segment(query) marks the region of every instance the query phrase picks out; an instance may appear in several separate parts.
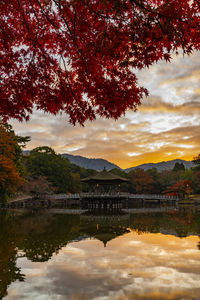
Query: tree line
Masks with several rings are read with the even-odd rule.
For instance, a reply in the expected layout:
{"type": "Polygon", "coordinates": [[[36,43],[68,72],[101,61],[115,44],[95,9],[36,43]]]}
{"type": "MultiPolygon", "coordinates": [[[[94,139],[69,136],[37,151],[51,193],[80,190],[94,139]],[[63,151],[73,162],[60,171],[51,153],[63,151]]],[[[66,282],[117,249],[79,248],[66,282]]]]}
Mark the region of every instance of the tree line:
{"type": "MultiPolygon", "coordinates": [[[[68,158],[56,153],[53,149],[47,146],[38,147],[30,151],[29,155],[23,155],[23,149],[28,141],[30,141],[30,137],[25,137],[17,136],[11,126],[4,123],[0,123],[0,198],[2,202],[6,202],[11,197],[18,192],[34,195],[53,193],[67,193],[88,192],[88,184],[81,184],[81,179],[96,174],[95,170],[84,168],[71,163],[68,158]]],[[[119,169],[113,169],[109,172],[125,178],[130,181],[121,185],[121,190],[126,192],[135,193],[171,194],[183,197],[187,194],[195,193],[196,194],[200,193],[200,154],[192,160],[197,166],[190,169],[185,169],[184,164],[176,163],[173,170],[167,170],[160,172],[155,168],[145,170],[137,168],[127,173],[119,169]]]]}
{"type": "Polygon", "coordinates": [[[117,174],[128,179],[129,179],[129,183],[123,183],[121,189],[128,192],[140,194],[146,193],[151,194],[161,194],[176,195],[183,199],[186,195],[193,194],[200,194],[200,154],[192,160],[197,165],[190,169],[186,169],[182,163],[176,163],[173,169],[169,170],[164,170],[160,172],[155,168],[153,168],[146,170],[139,168],[132,170],[128,173],[118,169],[111,170],[112,173],[117,174]]]}

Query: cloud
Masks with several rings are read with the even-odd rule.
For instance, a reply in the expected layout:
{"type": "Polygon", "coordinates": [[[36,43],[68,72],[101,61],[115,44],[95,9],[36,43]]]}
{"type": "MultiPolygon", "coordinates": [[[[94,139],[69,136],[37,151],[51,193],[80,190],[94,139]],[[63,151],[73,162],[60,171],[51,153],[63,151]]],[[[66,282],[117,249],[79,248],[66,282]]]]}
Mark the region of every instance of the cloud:
{"type": "Polygon", "coordinates": [[[142,300],[157,299],[198,299],[200,290],[199,283],[200,278],[199,269],[200,265],[199,258],[199,251],[196,246],[199,240],[198,236],[191,236],[183,239],[170,235],[148,233],[142,234],[133,231],[110,241],[105,249],[101,242],[93,239],[89,239],[70,244],[62,249],[47,262],[39,263],[30,262],[24,259],[19,261],[19,265],[22,269],[22,273],[26,274],[26,278],[25,282],[14,282],[8,290],[8,297],[11,295],[13,300],[18,299],[30,299],[43,300],[52,299],[83,300],[87,299],[94,300],[121,300],[138,299],[142,300]],[[34,276],[28,271],[33,266],[33,273],[39,276],[34,276]]]}
{"type": "Polygon", "coordinates": [[[182,58],[181,56],[175,57],[173,62],[169,64],[162,62],[153,66],[149,69],[142,70],[137,72],[140,84],[148,88],[150,93],[149,97],[143,100],[143,102],[136,113],[128,111],[125,117],[120,118],[118,121],[97,118],[95,122],[87,122],[84,128],[78,125],[74,127],[69,124],[67,116],[52,116],[39,112],[35,112],[28,123],[19,123],[12,121],[14,128],[18,134],[31,136],[32,140],[27,146],[28,150],[40,145],[46,145],[54,148],[56,152],[63,153],[67,152],[76,155],[81,155],[90,158],[104,158],[124,168],[135,166],[142,163],[155,162],[174,159],[176,158],[191,159],[199,153],[200,105],[200,91],[199,87],[200,73],[200,54],[196,52],[192,56],[182,58]],[[135,153],[131,157],[130,153],[135,153]]]}

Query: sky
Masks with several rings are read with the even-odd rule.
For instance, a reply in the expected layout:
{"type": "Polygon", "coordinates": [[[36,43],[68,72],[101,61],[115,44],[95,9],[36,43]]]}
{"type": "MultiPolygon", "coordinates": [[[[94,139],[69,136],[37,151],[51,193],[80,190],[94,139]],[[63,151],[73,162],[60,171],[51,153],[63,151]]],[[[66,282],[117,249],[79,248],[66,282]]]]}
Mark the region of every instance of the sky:
{"type": "Polygon", "coordinates": [[[24,136],[31,136],[31,140],[27,145],[26,149],[32,149],[39,146],[50,146],[58,153],[67,153],[75,155],[80,155],[89,158],[102,158],[114,163],[122,168],[127,168],[139,165],[145,163],[167,161],[179,158],[187,160],[191,160],[200,153],[199,144],[200,146],[200,52],[195,52],[191,56],[183,57],[182,55],[174,56],[171,63],[161,62],[141,71],[137,71],[138,83],[149,90],[149,96],[143,100],[137,112],[128,111],[125,116],[117,120],[98,118],[93,122],[86,122],[84,128],[79,125],[74,126],[69,124],[67,116],[54,116],[37,111],[33,113],[29,122],[24,122],[20,123],[14,120],[10,122],[17,134],[24,136]]]}
{"type": "Polygon", "coordinates": [[[64,247],[47,262],[32,262],[25,257],[18,259],[18,265],[21,269],[21,273],[26,275],[24,282],[15,281],[8,287],[8,295],[5,300],[13,299],[40,300],[89,300],[87,299],[96,300],[153,300],[158,299],[162,300],[199,299],[200,285],[200,277],[199,270],[200,268],[199,251],[197,247],[199,240],[199,236],[192,236],[185,238],[181,238],[171,235],[148,233],[139,233],[135,231],[131,232],[110,241],[104,249],[103,242],[93,239],[88,239],[77,242],[73,242],[64,247]]]}

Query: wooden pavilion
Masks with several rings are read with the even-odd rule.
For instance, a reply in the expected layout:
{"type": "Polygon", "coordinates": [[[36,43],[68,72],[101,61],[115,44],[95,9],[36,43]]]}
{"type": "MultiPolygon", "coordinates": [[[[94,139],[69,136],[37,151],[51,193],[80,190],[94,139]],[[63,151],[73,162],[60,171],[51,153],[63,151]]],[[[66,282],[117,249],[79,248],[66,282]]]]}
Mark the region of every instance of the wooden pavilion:
{"type": "Polygon", "coordinates": [[[126,195],[120,192],[120,188],[122,183],[127,183],[128,179],[119,176],[107,171],[104,167],[104,170],[100,172],[93,176],[90,176],[80,181],[89,185],[89,190],[88,197],[84,201],[84,207],[86,207],[90,210],[99,210],[97,211],[104,210],[102,211],[118,210],[122,208],[123,204],[126,199],[126,195]]]}

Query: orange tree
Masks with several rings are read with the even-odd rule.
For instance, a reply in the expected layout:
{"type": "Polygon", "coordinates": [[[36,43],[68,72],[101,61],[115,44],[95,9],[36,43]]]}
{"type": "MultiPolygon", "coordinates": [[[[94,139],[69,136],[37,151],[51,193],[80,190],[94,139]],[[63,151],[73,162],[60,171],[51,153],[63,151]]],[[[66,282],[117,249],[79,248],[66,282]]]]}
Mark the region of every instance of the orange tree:
{"type": "Polygon", "coordinates": [[[129,172],[128,174],[130,178],[134,191],[135,192],[140,194],[145,193],[151,193],[153,189],[153,177],[147,172],[142,169],[138,168],[134,170],[129,172]]]}
{"type": "Polygon", "coordinates": [[[173,53],[183,52],[183,54],[189,54],[194,50],[200,50],[200,0],[194,0],[55,0],[0,0],[0,88],[0,115],[5,119],[13,117],[21,120],[28,118],[34,107],[55,114],[62,112],[68,114],[71,122],[83,124],[87,120],[94,120],[96,115],[117,119],[129,109],[135,110],[140,103],[142,98],[148,93],[146,89],[138,85],[134,70],[145,68],[161,60],[170,61],[173,53]]]}
{"type": "Polygon", "coordinates": [[[166,193],[170,193],[178,195],[181,199],[185,198],[185,195],[189,195],[193,190],[192,182],[189,180],[180,180],[173,185],[174,186],[168,187],[168,189],[164,192],[166,193]]]}
{"type": "Polygon", "coordinates": [[[17,137],[12,129],[12,127],[4,123],[0,123],[0,201],[4,201],[8,200],[9,196],[14,193],[15,193],[18,188],[23,182],[22,173],[22,168],[20,162],[21,146],[20,148],[21,143],[25,144],[24,143],[29,140],[29,137],[17,137]]]}

